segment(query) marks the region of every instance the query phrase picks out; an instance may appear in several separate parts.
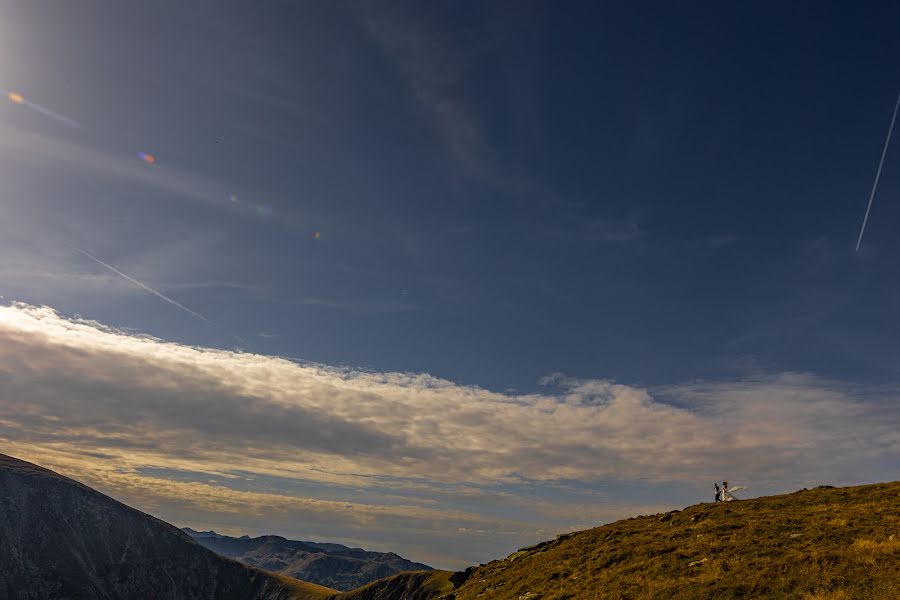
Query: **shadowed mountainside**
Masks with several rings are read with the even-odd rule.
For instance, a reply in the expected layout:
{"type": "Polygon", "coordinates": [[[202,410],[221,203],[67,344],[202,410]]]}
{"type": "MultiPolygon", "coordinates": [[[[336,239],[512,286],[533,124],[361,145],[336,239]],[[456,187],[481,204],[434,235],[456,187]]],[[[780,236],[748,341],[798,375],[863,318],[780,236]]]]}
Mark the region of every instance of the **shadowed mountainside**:
{"type": "Polygon", "coordinates": [[[38,466],[0,454],[0,597],[11,600],[162,598],[176,600],[214,599],[317,600],[332,596],[334,590],[269,573],[220,556],[204,548],[175,527],[127,506],[81,484],[38,466]]]}
{"type": "Polygon", "coordinates": [[[214,532],[197,532],[185,527],[185,532],[201,544],[218,553],[244,563],[283,575],[329,587],[338,590],[353,590],[374,581],[388,577],[404,571],[432,571],[431,567],[405,559],[393,553],[372,552],[357,548],[351,548],[337,544],[288,540],[279,536],[270,535],[253,538],[245,536],[239,538],[221,535],[214,532]]]}

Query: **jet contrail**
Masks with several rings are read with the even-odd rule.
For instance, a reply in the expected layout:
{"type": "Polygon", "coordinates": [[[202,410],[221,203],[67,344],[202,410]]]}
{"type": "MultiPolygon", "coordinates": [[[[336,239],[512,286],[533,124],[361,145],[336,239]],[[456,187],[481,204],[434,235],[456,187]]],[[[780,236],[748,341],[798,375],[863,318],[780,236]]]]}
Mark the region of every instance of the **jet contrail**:
{"type": "Polygon", "coordinates": [[[176,301],[118,270],[87,252],[79,248],[72,246],[73,249],[104,267],[156,296],[161,299],[206,322],[211,322],[207,318],[176,301]]]}
{"type": "Polygon", "coordinates": [[[858,252],[865,229],[870,211],[876,191],[882,169],[883,164],[889,144],[894,126],[898,110],[900,107],[900,92],[898,95],[890,125],[875,178],[862,225],[859,235],[856,247],[856,252],[858,252]]]}

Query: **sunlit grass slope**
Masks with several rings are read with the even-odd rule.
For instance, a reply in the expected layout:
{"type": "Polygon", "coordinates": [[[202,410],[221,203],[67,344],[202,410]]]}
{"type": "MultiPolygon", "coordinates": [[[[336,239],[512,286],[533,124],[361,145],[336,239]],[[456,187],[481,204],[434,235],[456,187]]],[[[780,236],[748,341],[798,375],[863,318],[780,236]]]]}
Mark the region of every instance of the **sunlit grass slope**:
{"type": "Polygon", "coordinates": [[[450,580],[454,573],[444,571],[417,571],[402,573],[376,581],[355,590],[334,595],[333,600],[429,600],[439,598],[450,598],[449,594],[454,587],[450,580]]]}
{"type": "Polygon", "coordinates": [[[334,597],[336,591],[332,589],[312,583],[302,581],[273,573],[269,575],[280,582],[288,594],[289,600],[328,600],[334,597]]]}
{"type": "Polygon", "coordinates": [[[811,600],[840,600],[851,599],[900,600],[900,482],[845,488],[821,488],[789,494],[727,503],[699,504],[677,512],[639,517],[564,536],[468,571],[466,581],[454,593],[456,600],[482,599],[553,600],[584,598],[788,598],[811,600]]]}

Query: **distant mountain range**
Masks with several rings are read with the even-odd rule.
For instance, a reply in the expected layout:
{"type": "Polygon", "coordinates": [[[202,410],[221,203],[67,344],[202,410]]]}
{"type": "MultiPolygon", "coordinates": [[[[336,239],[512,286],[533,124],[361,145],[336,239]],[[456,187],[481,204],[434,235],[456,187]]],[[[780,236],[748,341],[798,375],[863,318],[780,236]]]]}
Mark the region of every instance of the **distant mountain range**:
{"type": "Polygon", "coordinates": [[[243,563],[294,578],[326,586],[338,590],[352,590],[374,581],[394,575],[403,571],[433,571],[430,566],[410,561],[395,554],[367,551],[360,548],[351,548],[340,544],[289,540],[281,536],[269,535],[252,538],[248,536],[234,537],[224,536],[213,531],[199,532],[187,527],[182,530],[207,548],[227,557],[235,559],[243,563]]]}

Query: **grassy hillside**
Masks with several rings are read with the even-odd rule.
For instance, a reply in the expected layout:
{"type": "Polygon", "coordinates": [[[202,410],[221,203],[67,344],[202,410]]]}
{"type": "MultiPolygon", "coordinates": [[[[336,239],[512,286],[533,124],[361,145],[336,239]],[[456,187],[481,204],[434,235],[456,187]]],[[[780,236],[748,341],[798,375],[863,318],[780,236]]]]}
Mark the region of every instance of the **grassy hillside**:
{"type": "Polygon", "coordinates": [[[291,600],[330,600],[337,593],[333,589],[313,583],[296,579],[275,573],[268,573],[269,577],[278,581],[282,586],[288,595],[286,596],[291,600]]]}
{"type": "Polygon", "coordinates": [[[462,573],[433,572],[405,573],[384,579],[354,591],[333,596],[333,600],[543,600],[672,598],[685,599],[788,598],[802,600],[900,600],[900,482],[848,488],[821,488],[789,494],[727,503],[698,504],[680,511],[634,518],[557,538],[462,573]]]}
{"type": "Polygon", "coordinates": [[[352,591],[335,595],[331,600],[429,600],[439,598],[447,598],[454,586],[451,580],[453,573],[444,571],[417,571],[402,573],[374,582],[352,591]]]}
{"type": "Polygon", "coordinates": [[[848,488],[813,490],[737,502],[701,504],[671,513],[634,518],[558,538],[466,572],[467,580],[454,593],[456,600],[478,599],[555,600],[582,598],[790,598],[809,600],[842,600],[855,599],[892,600],[900,599],[900,482],[848,488]]]}
{"type": "Polygon", "coordinates": [[[269,576],[273,579],[279,581],[288,595],[289,600],[328,600],[334,597],[336,590],[319,585],[294,579],[289,577],[270,573],[269,576]]]}

